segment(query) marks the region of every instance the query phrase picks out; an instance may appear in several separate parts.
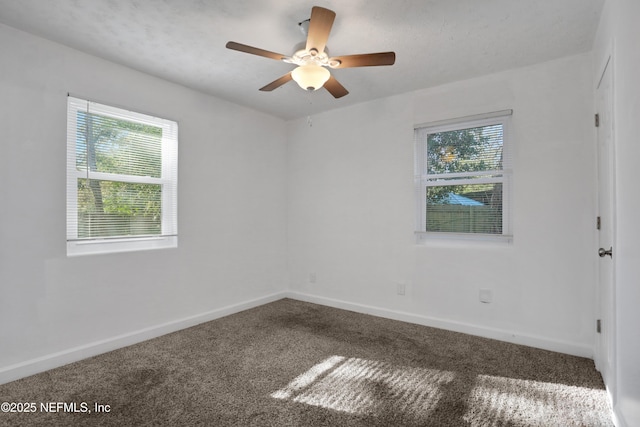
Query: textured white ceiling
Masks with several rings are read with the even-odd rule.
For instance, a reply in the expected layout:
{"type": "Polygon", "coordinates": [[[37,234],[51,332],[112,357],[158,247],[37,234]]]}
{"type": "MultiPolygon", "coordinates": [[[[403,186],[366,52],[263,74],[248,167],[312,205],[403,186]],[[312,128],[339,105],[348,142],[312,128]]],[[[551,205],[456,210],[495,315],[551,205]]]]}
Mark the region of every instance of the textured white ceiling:
{"type": "Polygon", "coordinates": [[[604,0],[352,0],[346,1],[248,0],[0,0],[0,22],[80,50],[201,91],[287,119],[299,117],[364,101],[554,59],[590,50],[604,0]],[[331,70],[333,74],[351,93],[337,101],[325,90],[307,94],[292,81],[272,92],[258,92],[259,88],[291,70],[293,66],[285,63],[226,49],[225,44],[230,40],[287,55],[293,54],[294,45],[305,40],[296,23],[308,18],[314,4],[336,11],[337,16],[327,46],[332,56],[385,51],[396,51],[396,64],[392,66],[331,70]]]}

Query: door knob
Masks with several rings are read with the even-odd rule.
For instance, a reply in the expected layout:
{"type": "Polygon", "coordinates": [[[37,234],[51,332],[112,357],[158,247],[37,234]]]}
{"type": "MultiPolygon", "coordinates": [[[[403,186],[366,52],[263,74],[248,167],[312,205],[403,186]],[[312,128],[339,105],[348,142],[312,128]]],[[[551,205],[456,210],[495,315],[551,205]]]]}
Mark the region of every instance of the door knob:
{"type": "Polygon", "coordinates": [[[605,250],[604,248],[599,248],[598,253],[598,254],[600,257],[604,257],[607,255],[611,257],[612,257],[612,248],[611,246],[609,250],[605,250]]]}

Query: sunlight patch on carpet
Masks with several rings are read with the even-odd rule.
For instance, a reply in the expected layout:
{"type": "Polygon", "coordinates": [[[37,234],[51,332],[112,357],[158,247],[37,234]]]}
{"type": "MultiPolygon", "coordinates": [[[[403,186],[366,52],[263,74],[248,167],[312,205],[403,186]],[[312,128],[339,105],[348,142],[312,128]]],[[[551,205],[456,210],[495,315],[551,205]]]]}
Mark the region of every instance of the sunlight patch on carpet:
{"type": "Polygon", "coordinates": [[[331,356],[294,379],[285,387],[271,394],[273,398],[288,400],[354,414],[374,415],[380,413],[392,411],[413,418],[423,418],[433,411],[442,395],[441,387],[454,379],[454,373],[432,369],[396,366],[388,363],[357,358],[348,358],[341,356],[331,356]]]}
{"type": "Polygon", "coordinates": [[[571,425],[600,426],[610,425],[607,395],[605,390],[601,390],[546,382],[483,375],[479,375],[468,399],[468,410],[464,417],[471,427],[478,426],[524,425],[531,426],[540,426],[557,425],[557,420],[573,420],[571,425]]]}

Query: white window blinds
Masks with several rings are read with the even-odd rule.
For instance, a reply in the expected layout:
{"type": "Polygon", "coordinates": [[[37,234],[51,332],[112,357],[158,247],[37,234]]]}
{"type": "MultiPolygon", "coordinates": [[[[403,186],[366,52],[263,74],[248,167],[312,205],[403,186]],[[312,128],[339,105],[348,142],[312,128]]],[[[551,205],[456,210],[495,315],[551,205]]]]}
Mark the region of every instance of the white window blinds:
{"type": "Polygon", "coordinates": [[[67,231],[68,255],[177,246],[177,123],[172,121],[75,98],[68,97],[67,149],[67,231]]]}
{"type": "Polygon", "coordinates": [[[422,233],[495,235],[510,235],[509,216],[511,165],[508,143],[508,121],[511,110],[475,117],[415,127],[416,166],[417,231],[422,233]]]}

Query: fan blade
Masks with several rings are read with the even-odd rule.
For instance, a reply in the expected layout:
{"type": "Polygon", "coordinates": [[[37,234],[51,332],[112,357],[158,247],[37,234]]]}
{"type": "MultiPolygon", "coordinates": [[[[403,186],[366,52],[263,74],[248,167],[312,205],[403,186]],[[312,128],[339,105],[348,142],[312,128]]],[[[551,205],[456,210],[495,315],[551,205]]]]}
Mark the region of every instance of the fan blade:
{"type": "Polygon", "coordinates": [[[324,85],[324,89],[325,88],[336,98],[341,98],[349,93],[332,75],[324,85]]]}
{"type": "Polygon", "coordinates": [[[309,53],[313,49],[317,50],[318,54],[324,51],[336,14],[331,10],[316,6],[315,5],[312,9],[309,25],[306,45],[306,49],[309,53]]]}
{"type": "Polygon", "coordinates": [[[283,76],[270,83],[263,87],[258,90],[262,91],[271,91],[279,87],[292,80],[292,78],[291,73],[288,73],[283,76]]]}
{"type": "Polygon", "coordinates": [[[271,59],[280,60],[288,56],[277,53],[265,50],[242,44],[230,41],[226,44],[226,48],[230,49],[251,54],[269,58],[271,59]]]}
{"type": "Polygon", "coordinates": [[[329,59],[329,62],[336,61],[340,61],[340,64],[331,68],[344,68],[359,67],[372,66],[393,65],[395,62],[395,52],[382,52],[380,53],[364,54],[352,55],[333,57],[329,59]]]}

